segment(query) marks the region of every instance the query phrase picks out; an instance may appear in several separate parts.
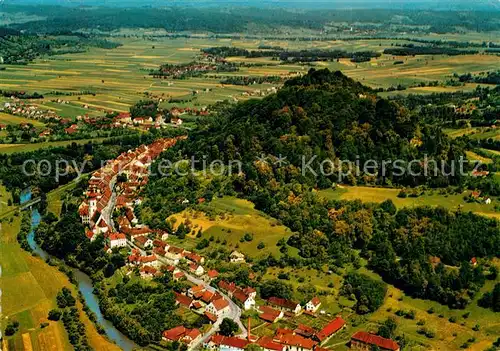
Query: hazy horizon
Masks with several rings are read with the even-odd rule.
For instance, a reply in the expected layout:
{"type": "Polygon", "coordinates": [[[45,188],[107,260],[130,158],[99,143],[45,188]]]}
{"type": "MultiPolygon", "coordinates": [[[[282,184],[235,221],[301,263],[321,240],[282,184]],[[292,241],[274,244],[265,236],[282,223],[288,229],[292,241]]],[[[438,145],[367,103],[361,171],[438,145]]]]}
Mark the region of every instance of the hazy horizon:
{"type": "Polygon", "coordinates": [[[318,9],[322,8],[327,9],[367,9],[374,8],[410,10],[411,9],[426,10],[500,10],[500,0],[484,0],[480,1],[452,0],[437,1],[433,0],[392,0],[388,1],[378,0],[322,0],[311,2],[300,0],[3,0],[2,4],[13,5],[50,5],[73,6],[94,6],[117,7],[163,7],[167,6],[200,7],[239,6],[264,7],[274,7],[296,9],[318,9]]]}

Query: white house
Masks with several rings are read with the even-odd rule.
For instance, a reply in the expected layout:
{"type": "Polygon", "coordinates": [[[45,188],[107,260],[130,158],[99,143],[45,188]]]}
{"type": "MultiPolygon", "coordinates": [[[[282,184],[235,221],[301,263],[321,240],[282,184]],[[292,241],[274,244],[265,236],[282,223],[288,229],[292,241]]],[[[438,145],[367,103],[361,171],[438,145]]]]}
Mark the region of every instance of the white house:
{"type": "Polygon", "coordinates": [[[141,263],[145,266],[150,266],[155,268],[159,268],[160,264],[160,263],[155,255],[152,255],[148,256],[141,256],[140,259],[140,263],[141,263]]]}
{"type": "Polygon", "coordinates": [[[208,312],[219,317],[224,315],[228,313],[230,310],[229,302],[224,299],[225,298],[221,298],[211,302],[206,308],[206,312],[208,312]]]}
{"type": "Polygon", "coordinates": [[[256,292],[253,288],[248,287],[244,289],[237,288],[232,294],[233,298],[240,302],[244,310],[249,310],[255,306],[255,302],[256,292]]]}
{"type": "Polygon", "coordinates": [[[190,271],[190,272],[196,275],[196,276],[200,276],[204,274],[204,268],[200,265],[195,264],[197,263],[192,263],[189,265],[190,271]]]}
{"type": "Polygon", "coordinates": [[[245,262],[245,256],[241,253],[237,251],[233,251],[230,255],[230,262],[235,263],[240,263],[245,262]]]}
{"type": "Polygon", "coordinates": [[[306,304],[305,308],[307,311],[315,313],[319,308],[321,304],[321,302],[318,297],[314,297],[306,304]]]}
{"type": "Polygon", "coordinates": [[[112,249],[116,247],[125,247],[127,246],[127,242],[126,235],[124,234],[119,233],[117,234],[111,234],[109,238],[110,240],[110,248],[112,249]]]}

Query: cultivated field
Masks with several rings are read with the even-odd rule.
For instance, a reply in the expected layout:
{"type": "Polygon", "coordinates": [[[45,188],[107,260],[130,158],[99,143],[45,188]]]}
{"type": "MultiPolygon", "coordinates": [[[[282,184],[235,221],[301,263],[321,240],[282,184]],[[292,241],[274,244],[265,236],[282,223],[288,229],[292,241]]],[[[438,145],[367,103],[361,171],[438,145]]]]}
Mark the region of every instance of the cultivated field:
{"type": "MultiPolygon", "coordinates": [[[[1,323],[4,327],[8,320],[16,320],[20,322],[20,329],[15,335],[4,340],[4,350],[15,351],[29,350],[46,351],[73,350],[63,326],[62,322],[52,322],[47,320],[48,311],[56,307],[55,298],[58,291],[65,286],[70,288],[76,297],[76,290],[65,275],[56,268],[48,265],[39,258],[32,255],[21,249],[16,239],[20,226],[21,217],[17,215],[10,215],[2,218],[0,234],[0,253],[2,268],[2,274],[0,280],[0,286],[2,293],[2,318],[1,323]],[[50,324],[46,327],[41,329],[40,324],[46,322],[50,324]]],[[[85,325],[88,338],[92,348],[96,350],[110,351],[119,350],[116,346],[108,341],[98,333],[93,324],[82,310],[82,306],[78,303],[80,311],[80,317],[85,325]]],[[[2,205],[7,198],[2,186],[2,205]]],[[[52,194],[48,194],[48,198],[53,198],[52,194]]]]}
{"type": "MultiPolygon", "coordinates": [[[[204,77],[181,80],[156,79],[149,76],[149,70],[154,69],[165,63],[177,64],[190,62],[196,59],[200,49],[215,46],[231,46],[257,50],[260,45],[272,45],[290,49],[340,49],[348,51],[374,50],[379,51],[402,42],[395,40],[362,40],[298,41],[239,40],[203,38],[177,39],[156,38],[152,39],[111,38],[122,43],[121,47],[112,50],[92,49],[85,53],[69,54],[41,59],[26,66],[10,66],[0,73],[0,89],[11,90],[20,90],[43,93],[46,99],[33,101],[42,108],[53,110],[65,117],[74,117],[81,114],[98,115],[106,111],[127,111],[130,105],[150,94],[168,99],[173,98],[184,100],[173,104],[164,103],[161,107],[180,106],[206,106],[222,100],[235,101],[249,99],[241,93],[271,87],[270,84],[247,86],[220,85],[220,79],[204,77]],[[53,91],[69,93],[87,93],[79,96],[50,96],[53,91]],[[54,98],[69,100],[69,105],[50,102],[54,98]],[[191,96],[194,90],[200,91],[195,97],[191,96]]],[[[292,72],[305,72],[312,67],[340,70],[349,76],[373,87],[387,87],[399,84],[410,84],[437,80],[445,81],[454,73],[476,73],[499,68],[500,57],[492,55],[435,56],[399,57],[384,55],[367,63],[353,63],[346,59],[333,62],[320,62],[309,65],[281,64],[268,58],[229,58],[233,61],[254,65],[247,67],[241,67],[239,71],[220,75],[246,75],[255,76],[276,75],[287,76],[292,72]],[[394,65],[394,61],[404,61],[399,65],[394,65]]],[[[402,93],[430,93],[438,91],[472,90],[477,84],[469,84],[464,87],[427,87],[410,89],[402,93]]]]}

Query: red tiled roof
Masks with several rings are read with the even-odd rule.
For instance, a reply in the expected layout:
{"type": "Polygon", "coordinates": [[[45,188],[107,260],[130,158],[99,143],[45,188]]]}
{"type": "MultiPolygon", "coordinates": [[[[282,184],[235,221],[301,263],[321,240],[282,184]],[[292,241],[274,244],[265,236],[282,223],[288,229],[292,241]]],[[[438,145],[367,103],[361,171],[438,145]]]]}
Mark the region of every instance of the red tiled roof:
{"type": "Polygon", "coordinates": [[[318,333],[316,335],[320,341],[322,341],[328,337],[332,335],[338,331],[345,325],[345,321],[340,317],[336,317],[335,319],[331,321],[318,333]]]}
{"type": "Polygon", "coordinates": [[[298,303],[293,301],[281,298],[275,297],[270,297],[268,300],[269,303],[275,305],[289,309],[294,310],[298,304],[298,303]]]}
{"type": "Polygon", "coordinates": [[[176,300],[179,304],[185,306],[189,308],[191,306],[193,299],[185,295],[175,292],[176,300]]]}
{"type": "Polygon", "coordinates": [[[143,263],[153,262],[157,260],[157,257],[155,255],[151,255],[149,256],[144,256],[140,257],[140,261],[143,263]]]}
{"type": "Polygon", "coordinates": [[[207,275],[211,278],[216,278],[219,274],[217,270],[209,270],[207,273],[207,275]]]}
{"type": "Polygon", "coordinates": [[[216,300],[211,302],[217,311],[219,311],[229,306],[229,302],[222,298],[216,300]]]}
{"type": "Polygon", "coordinates": [[[285,345],[299,347],[305,349],[313,349],[313,348],[317,343],[314,341],[310,339],[305,338],[299,335],[289,334],[284,334],[279,338],[279,342],[285,345]]]}
{"type": "Polygon", "coordinates": [[[163,333],[163,338],[164,336],[167,340],[176,341],[177,341],[182,338],[185,334],[187,330],[184,326],[179,326],[169,330],[165,330],[163,333]]]}
{"type": "Polygon", "coordinates": [[[217,316],[211,313],[205,311],[204,314],[211,322],[216,322],[217,320],[217,316]]]}
{"type": "Polygon", "coordinates": [[[215,335],[213,336],[212,336],[211,340],[214,344],[219,345],[229,346],[234,348],[243,349],[250,343],[248,340],[235,337],[227,337],[220,335],[215,335]]]}
{"type": "Polygon", "coordinates": [[[117,233],[115,234],[111,234],[109,238],[111,241],[116,240],[122,239],[126,239],[126,238],[125,234],[117,233]]]}
{"type": "Polygon", "coordinates": [[[321,302],[319,298],[318,297],[314,297],[315,298],[311,299],[310,303],[311,302],[315,307],[321,304],[321,302]]]}
{"type": "Polygon", "coordinates": [[[362,331],[358,331],[351,337],[351,341],[352,340],[358,341],[366,344],[375,345],[382,349],[395,351],[399,349],[399,345],[391,339],[387,339],[380,336],[362,331]]]}
{"type": "Polygon", "coordinates": [[[257,344],[263,348],[270,350],[277,351],[282,351],[285,347],[285,346],[278,343],[274,342],[272,338],[267,336],[263,336],[258,340],[257,344]]]}

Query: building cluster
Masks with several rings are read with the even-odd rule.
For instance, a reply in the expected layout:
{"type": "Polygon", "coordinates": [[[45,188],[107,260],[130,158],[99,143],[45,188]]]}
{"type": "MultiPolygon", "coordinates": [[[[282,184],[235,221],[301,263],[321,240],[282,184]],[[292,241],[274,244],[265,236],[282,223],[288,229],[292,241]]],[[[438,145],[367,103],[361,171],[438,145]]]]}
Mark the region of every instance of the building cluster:
{"type": "Polygon", "coordinates": [[[0,111],[11,114],[16,116],[20,116],[35,120],[39,120],[62,119],[53,110],[41,109],[37,106],[26,103],[15,98],[12,102],[5,102],[2,109],[0,111]]]}
{"type": "Polygon", "coordinates": [[[102,234],[106,243],[105,250],[110,250],[116,247],[124,247],[137,236],[146,236],[152,232],[147,226],[139,225],[134,214],[134,207],[142,201],[138,195],[141,188],[147,184],[149,177],[149,166],[163,151],[175,144],[178,139],[160,139],[149,145],[142,145],[136,149],[125,152],[115,159],[108,161],[106,165],[92,174],[85,192],[83,200],[78,209],[82,223],[87,226],[86,236],[92,241],[102,234]],[[119,231],[115,231],[112,217],[115,204],[117,208],[123,210],[126,215],[119,218],[118,225],[119,231]]]}
{"type": "MultiPolygon", "coordinates": [[[[329,350],[321,346],[328,338],[344,328],[345,322],[338,316],[320,331],[322,339],[318,338],[318,335],[310,326],[300,325],[294,330],[285,328],[277,328],[273,336],[263,336],[259,337],[248,334],[247,338],[229,337],[216,334],[203,344],[205,349],[213,351],[219,350],[228,351],[244,351],[249,345],[254,344],[266,351],[325,351],[329,350]]],[[[377,335],[361,331],[359,331],[352,335],[350,342],[350,347],[354,349],[363,350],[372,350],[376,349],[386,351],[400,351],[399,345],[392,340],[381,337],[377,335]]]]}

